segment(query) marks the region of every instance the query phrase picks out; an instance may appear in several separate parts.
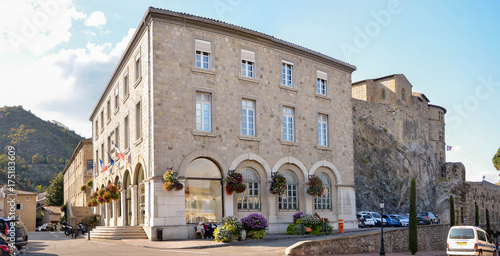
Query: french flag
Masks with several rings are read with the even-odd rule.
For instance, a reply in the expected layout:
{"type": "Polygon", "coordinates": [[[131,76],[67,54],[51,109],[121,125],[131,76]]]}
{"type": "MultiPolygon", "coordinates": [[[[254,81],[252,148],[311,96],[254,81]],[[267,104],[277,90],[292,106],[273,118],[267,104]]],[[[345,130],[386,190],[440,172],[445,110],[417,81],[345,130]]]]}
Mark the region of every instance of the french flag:
{"type": "Polygon", "coordinates": [[[116,150],[116,156],[120,159],[124,161],[125,159],[124,155],[122,153],[119,149],[117,145],[115,144],[114,143],[116,150]]]}
{"type": "Polygon", "coordinates": [[[110,155],[109,154],[108,152],[109,162],[110,160],[110,165],[113,166],[114,165],[114,161],[110,155]]]}
{"type": "Polygon", "coordinates": [[[452,150],[452,146],[447,145],[446,147],[446,151],[451,151],[452,150]]]}
{"type": "Polygon", "coordinates": [[[103,171],[103,172],[107,171],[107,166],[104,166],[102,161],[99,157],[99,162],[100,166],[103,171]]]}

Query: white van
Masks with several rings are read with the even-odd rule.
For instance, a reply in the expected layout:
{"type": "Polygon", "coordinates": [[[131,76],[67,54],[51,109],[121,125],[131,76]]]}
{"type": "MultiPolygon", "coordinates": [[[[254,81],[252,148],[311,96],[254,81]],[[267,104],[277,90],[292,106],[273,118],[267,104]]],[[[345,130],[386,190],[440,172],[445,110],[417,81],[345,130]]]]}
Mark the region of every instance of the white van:
{"type": "Polygon", "coordinates": [[[453,226],[449,231],[447,241],[447,255],[482,255],[484,256],[489,255],[496,256],[496,249],[493,241],[486,232],[482,229],[477,227],[471,226],[453,226]]]}

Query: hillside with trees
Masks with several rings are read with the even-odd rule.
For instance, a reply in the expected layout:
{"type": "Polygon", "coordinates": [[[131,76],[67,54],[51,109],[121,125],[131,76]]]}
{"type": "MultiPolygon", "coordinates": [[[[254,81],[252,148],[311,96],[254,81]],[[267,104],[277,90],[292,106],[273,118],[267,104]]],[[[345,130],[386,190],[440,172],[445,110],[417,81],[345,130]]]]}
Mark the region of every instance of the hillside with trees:
{"type": "Polygon", "coordinates": [[[48,186],[54,175],[64,170],[65,165],[70,158],[75,148],[79,142],[83,138],[60,123],[55,121],[45,121],[39,118],[30,112],[23,109],[21,105],[16,107],[6,107],[0,108],[0,184],[7,184],[7,170],[9,159],[7,154],[10,146],[15,147],[15,171],[18,185],[16,188],[32,191],[39,190],[48,186]]]}

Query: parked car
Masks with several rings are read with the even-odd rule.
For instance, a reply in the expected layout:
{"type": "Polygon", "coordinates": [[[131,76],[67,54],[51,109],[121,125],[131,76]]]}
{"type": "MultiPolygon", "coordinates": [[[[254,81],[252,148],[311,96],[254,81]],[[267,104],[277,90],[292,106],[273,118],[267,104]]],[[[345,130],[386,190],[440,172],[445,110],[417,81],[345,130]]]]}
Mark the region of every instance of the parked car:
{"type": "Polygon", "coordinates": [[[417,214],[417,224],[439,224],[440,221],[437,215],[436,215],[431,212],[421,212],[417,214]]]}
{"type": "Polygon", "coordinates": [[[397,215],[400,221],[400,223],[402,227],[406,227],[409,226],[409,220],[408,216],[404,215],[397,215]]]}
{"type": "Polygon", "coordinates": [[[390,226],[401,226],[401,223],[398,216],[394,214],[387,214],[389,215],[384,214],[383,217],[387,222],[387,225],[390,226]]]}
{"type": "Polygon", "coordinates": [[[375,222],[374,218],[370,215],[365,215],[367,214],[363,215],[362,216],[363,220],[364,219],[365,226],[375,227],[373,226],[375,226],[375,222]]]}
{"type": "Polygon", "coordinates": [[[48,223],[46,223],[42,225],[40,229],[40,231],[55,231],[56,229],[56,224],[48,223]]]}
{"type": "Polygon", "coordinates": [[[1,232],[0,233],[0,255],[2,256],[6,255],[11,256],[15,256],[19,255],[19,251],[6,235],[1,232]]]}
{"type": "Polygon", "coordinates": [[[16,249],[21,249],[22,246],[27,246],[28,244],[28,235],[27,230],[25,226],[22,222],[21,220],[11,219],[7,217],[3,217],[1,218],[0,219],[0,231],[6,235],[8,238],[11,234],[10,230],[13,226],[15,230],[16,231],[12,233],[15,235],[15,240],[14,245],[18,248],[16,249]]]}
{"type": "Polygon", "coordinates": [[[357,214],[356,213],[356,217],[358,222],[358,227],[360,227],[360,228],[365,226],[365,219],[361,216],[363,215],[357,214]]]}
{"type": "Polygon", "coordinates": [[[450,228],[447,239],[447,248],[446,250],[448,255],[491,255],[496,256],[496,250],[494,242],[484,230],[480,228],[472,226],[455,226],[450,228]]]}
{"type": "Polygon", "coordinates": [[[384,227],[385,226],[387,226],[387,220],[380,215],[380,213],[376,212],[369,212],[374,219],[375,223],[375,226],[381,226],[383,222],[384,227]],[[381,224],[381,220],[382,218],[382,222],[381,224]]]}

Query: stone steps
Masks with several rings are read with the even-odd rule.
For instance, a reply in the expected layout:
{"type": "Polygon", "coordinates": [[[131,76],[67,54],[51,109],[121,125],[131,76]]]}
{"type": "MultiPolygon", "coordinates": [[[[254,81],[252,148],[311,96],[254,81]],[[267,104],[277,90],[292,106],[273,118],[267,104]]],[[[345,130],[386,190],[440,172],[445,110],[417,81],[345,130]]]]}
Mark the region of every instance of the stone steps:
{"type": "Polygon", "coordinates": [[[102,226],[98,226],[92,230],[91,229],[90,236],[91,239],[106,239],[111,240],[132,239],[149,239],[141,226],[122,226],[112,227],[102,226]]]}

